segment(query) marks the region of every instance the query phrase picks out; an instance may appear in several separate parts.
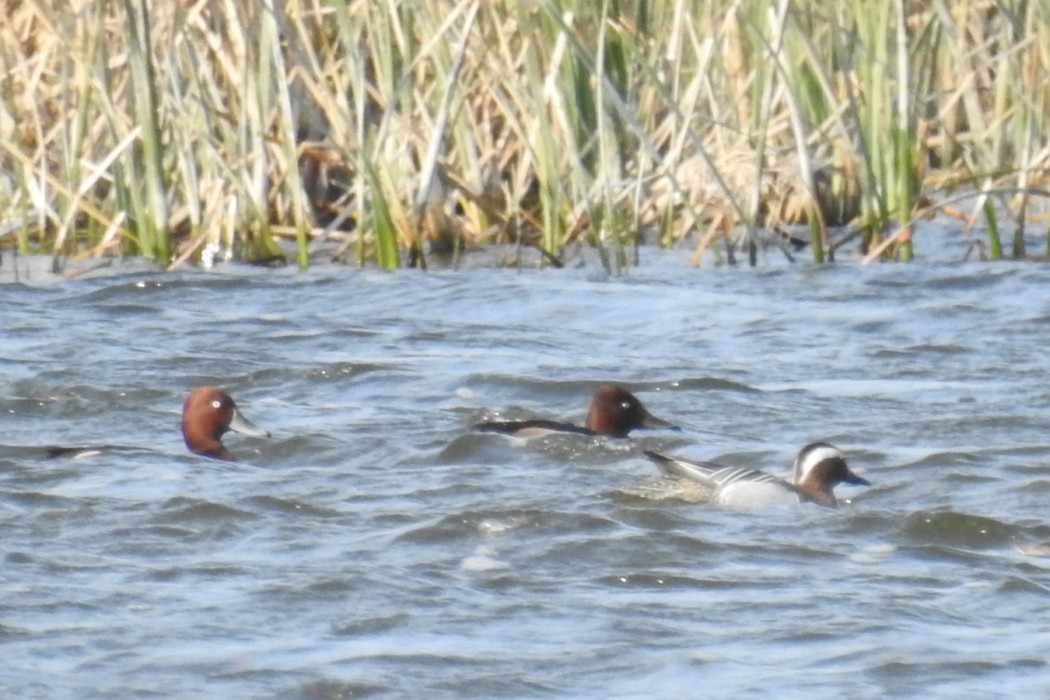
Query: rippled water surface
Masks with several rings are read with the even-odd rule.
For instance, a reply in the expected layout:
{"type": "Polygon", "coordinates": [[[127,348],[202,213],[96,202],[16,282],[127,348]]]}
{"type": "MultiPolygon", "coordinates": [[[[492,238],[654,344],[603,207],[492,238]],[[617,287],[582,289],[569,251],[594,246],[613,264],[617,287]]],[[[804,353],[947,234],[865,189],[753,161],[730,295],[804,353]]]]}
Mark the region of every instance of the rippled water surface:
{"type": "Polygon", "coordinates": [[[53,284],[36,280],[1,285],[0,522],[3,532],[0,578],[0,695],[13,698],[688,697],[1041,697],[1050,692],[1049,549],[1050,283],[1044,266],[927,260],[911,265],[789,265],[771,258],[760,268],[690,270],[689,251],[644,251],[642,266],[614,277],[594,265],[555,271],[478,270],[384,273],[351,269],[122,272],[53,284]],[[817,438],[837,443],[872,487],[840,487],[838,512],[813,507],[746,514],[695,503],[656,477],[641,449],[759,466],[784,475],[798,447],[817,438]],[[650,431],[622,440],[567,436],[522,441],[468,431],[479,420],[538,416],[582,420],[591,391],[609,380],[631,387],[654,414],[680,424],[683,432],[650,431]],[[238,464],[188,455],[177,429],[182,402],[190,388],[221,384],[272,439],[226,436],[238,464]],[[121,445],[85,459],[45,459],[45,445],[121,445]]]}

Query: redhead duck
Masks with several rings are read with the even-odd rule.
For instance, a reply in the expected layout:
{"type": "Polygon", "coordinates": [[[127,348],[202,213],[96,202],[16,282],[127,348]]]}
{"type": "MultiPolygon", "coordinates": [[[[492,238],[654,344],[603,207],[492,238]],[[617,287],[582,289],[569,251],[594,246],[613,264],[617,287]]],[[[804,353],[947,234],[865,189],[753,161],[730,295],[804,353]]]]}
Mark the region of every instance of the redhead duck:
{"type": "Polygon", "coordinates": [[[235,457],[221,444],[221,437],[229,430],[250,436],[269,437],[270,433],[257,427],[241,414],[232,398],[226,393],[215,387],[206,386],[194,390],[185,401],[182,418],[182,431],[187,448],[196,454],[226,461],[236,461],[235,457]]]}
{"type": "Polygon", "coordinates": [[[554,433],[571,433],[587,435],[603,435],[613,437],[626,437],[631,430],[642,428],[662,428],[678,430],[676,426],[654,416],[648,412],[637,397],[622,387],[615,385],[604,385],[597,389],[592,398],[585,426],[543,419],[485,422],[474,425],[474,429],[483,432],[493,432],[521,437],[529,437],[554,433]]]}

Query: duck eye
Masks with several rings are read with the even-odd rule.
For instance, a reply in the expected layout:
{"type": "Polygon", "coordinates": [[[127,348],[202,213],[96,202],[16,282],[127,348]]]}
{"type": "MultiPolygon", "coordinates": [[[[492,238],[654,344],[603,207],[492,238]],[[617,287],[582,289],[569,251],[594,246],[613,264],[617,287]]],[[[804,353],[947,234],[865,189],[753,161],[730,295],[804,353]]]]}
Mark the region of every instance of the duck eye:
{"type": "Polygon", "coordinates": [[[222,407],[222,403],[221,401],[216,399],[211,402],[212,407],[217,410],[221,408],[222,407]]]}

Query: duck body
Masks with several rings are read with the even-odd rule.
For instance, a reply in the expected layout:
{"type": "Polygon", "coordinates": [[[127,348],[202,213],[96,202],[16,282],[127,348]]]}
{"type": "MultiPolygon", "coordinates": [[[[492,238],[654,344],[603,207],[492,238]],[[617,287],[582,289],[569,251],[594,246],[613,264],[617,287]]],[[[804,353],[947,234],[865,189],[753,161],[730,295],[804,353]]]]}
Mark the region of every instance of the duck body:
{"type": "Polygon", "coordinates": [[[644,453],[664,474],[698,483],[711,490],[710,502],[725,507],[743,510],[751,510],[777,505],[789,505],[809,502],[831,508],[838,507],[833,488],[839,484],[871,485],[867,480],[854,474],[849,468],[844,455],[839,449],[826,442],[814,442],[802,448],[795,459],[793,471],[793,483],[763,471],[747,467],[730,466],[667,456],[649,450],[644,453]]]}
{"type": "Polygon", "coordinates": [[[493,421],[476,424],[472,429],[482,432],[492,432],[521,437],[531,437],[556,433],[564,433],[625,438],[632,430],[646,428],[663,428],[677,430],[676,426],[651,414],[636,396],[626,389],[617,385],[604,385],[596,390],[591,400],[585,425],[581,426],[570,423],[543,419],[512,421],[493,421]]]}

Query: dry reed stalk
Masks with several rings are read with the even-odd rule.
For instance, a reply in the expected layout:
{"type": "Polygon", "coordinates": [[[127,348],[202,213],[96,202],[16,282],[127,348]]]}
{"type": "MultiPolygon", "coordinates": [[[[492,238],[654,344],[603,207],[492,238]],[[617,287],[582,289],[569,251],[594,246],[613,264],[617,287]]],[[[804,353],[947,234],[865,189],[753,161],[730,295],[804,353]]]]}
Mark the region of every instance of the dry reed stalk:
{"type": "Polygon", "coordinates": [[[869,252],[890,238],[885,255],[903,260],[912,256],[906,228],[932,189],[945,181],[989,194],[976,205],[988,224],[993,258],[1000,254],[995,217],[1008,210],[1016,220],[1013,256],[1024,256],[1026,222],[1046,209],[1037,191],[1050,158],[1043,134],[1048,85],[1044,47],[1050,44],[1050,20],[1043,5],[979,2],[881,3],[851,0],[829,6],[806,0],[770,6],[746,0],[654,4],[635,0],[572,5],[551,0],[522,4],[453,0],[329,2],[325,0],[202,0],[180,3],[38,0],[14,5],[0,31],[4,86],[0,106],[0,226],[15,230],[22,251],[142,253],[167,261],[238,253],[251,259],[277,253],[273,231],[293,231],[300,265],[327,235],[348,241],[359,264],[401,265],[400,253],[426,238],[445,246],[510,240],[539,246],[553,255],[570,242],[585,240],[599,248],[610,270],[624,266],[640,232],[655,230],[662,244],[693,236],[699,254],[722,241],[728,261],[742,242],[754,246],[760,231],[787,222],[812,225],[815,259],[839,246],[827,237],[827,226],[852,219],[867,231],[869,252]],[[994,193],[1020,191],[1012,200],[994,193]]]}

